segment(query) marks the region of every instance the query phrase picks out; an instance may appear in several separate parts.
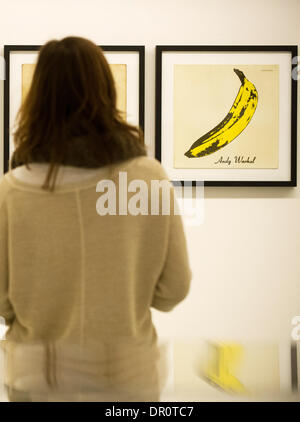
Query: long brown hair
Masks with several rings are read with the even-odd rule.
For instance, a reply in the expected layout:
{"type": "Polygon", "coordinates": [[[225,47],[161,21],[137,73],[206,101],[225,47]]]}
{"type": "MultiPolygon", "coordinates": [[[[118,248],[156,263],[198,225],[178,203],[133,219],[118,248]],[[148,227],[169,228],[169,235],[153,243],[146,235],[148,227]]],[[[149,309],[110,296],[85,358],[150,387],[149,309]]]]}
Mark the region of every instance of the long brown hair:
{"type": "Polygon", "coordinates": [[[51,40],[41,47],[29,92],[20,108],[16,122],[17,126],[14,136],[14,140],[16,148],[11,159],[11,168],[34,162],[44,162],[49,163],[49,168],[43,188],[53,191],[57,174],[60,165],[66,165],[90,168],[95,168],[147,154],[141,129],[129,124],[123,119],[122,114],[116,107],[116,88],[110,67],[100,47],[88,40],[80,37],[67,37],[61,40],[51,40]]]}

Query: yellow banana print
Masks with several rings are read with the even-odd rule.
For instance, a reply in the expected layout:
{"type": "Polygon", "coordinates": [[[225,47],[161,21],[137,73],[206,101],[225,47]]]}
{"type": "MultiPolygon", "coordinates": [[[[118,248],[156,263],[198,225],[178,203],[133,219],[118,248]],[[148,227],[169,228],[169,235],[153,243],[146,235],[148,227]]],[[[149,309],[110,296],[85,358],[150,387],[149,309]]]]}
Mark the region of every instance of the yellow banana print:
{"type": "Polygon", "coordinates": [[[228,114],[217,126],[195,141],[185,154],[189,158],[202,157],[214,153],[231,142],[243,131],[250,121],[255,112],[258,100],[258,94],[254,85],[245,76],[243,72],[238,69],[234,69],[234,71],[241,81],[241,85],[235,100],[228,114]]]}
{"type": "Polygon", "coordinates": [[[241,346],[234,344],[221,344],[215,346],[215,350],[217,354],[210,362],[204,373],[204,377],[212,384],[220,388],[225,391],[233,393],[246,393],[247,391],[243,384],[240,381],[234,374],[234,370],[238,367],[241,359],[243,355],[243,349],[241,346]]]}

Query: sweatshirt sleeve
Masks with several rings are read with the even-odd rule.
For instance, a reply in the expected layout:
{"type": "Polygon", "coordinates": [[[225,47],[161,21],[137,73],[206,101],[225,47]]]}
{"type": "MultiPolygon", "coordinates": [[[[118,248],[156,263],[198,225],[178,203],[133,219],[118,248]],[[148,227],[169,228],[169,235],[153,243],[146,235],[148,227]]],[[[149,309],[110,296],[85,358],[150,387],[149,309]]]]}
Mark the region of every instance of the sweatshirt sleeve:
{"type": "MultiPolygon", "coordinates": [[[[171,207],[169,230],[168,251],[162,272],[156,285],[152,302],[152,307],[165,312],[171,311],[172,309],[186,297],[189,291],[192,274],[189,263],[187,247],[181,214],[174,214],[173,210],[175,207],[171,207]]],[[[172,185],[170,194],[171,204],[174,204],[174,189],[172,185]]],[[[177,209],[179,209],[176,198],[175,197],[175,202],[177,209]]]]}
{"type": "Polygon", "coordinates": [[[4,186],[5,183],[2,177],[0,180],[0,316],[4,317],[7,325],[11,324],[15,316],[12,306],[9,300],[8,291],[9,276],[8,273],[8,223],[5,196],[6,190],[4,186]]]}

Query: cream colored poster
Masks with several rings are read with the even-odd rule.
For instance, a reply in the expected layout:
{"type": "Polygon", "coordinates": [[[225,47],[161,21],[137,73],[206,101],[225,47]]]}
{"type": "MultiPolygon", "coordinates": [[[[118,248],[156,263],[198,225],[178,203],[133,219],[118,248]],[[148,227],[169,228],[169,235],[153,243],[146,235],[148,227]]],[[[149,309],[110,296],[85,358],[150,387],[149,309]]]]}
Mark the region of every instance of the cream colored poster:
{"type": "MultiPolygon", "coordinates": [[[[124,119],[126,119],[127,103],[127,68],[126,64],[109,64],[115,81],[117,94],[117,107],[122,113],[124,119]]],[[[22,64],[22,102],[27,94],[30,87],[35,67],[35,64],[22,64]]]]}
{"type": "Polygon", "coordinates": [[[180,168],[203,169],[208,168],[237,169],[271,169],[278,168],[278,77],[279,72],[278,65],[235,65],[174,65],[174,168],[180,168]]]}
{"type": "MultiPolygon", "coordinates": [[[[207,342],[199,340],[173,341],[173,391],[182,400],[188,398],[193,401],[198,399],[207,400],[233,400],[238,399],[279,397],[281,384],[280,374],[281,360],[278,344],[263,342],[247,342],[243,343],[223,342],[207,342]]],[[[170,402],[174,397],[169,397],[170,402]]]]}
{"type": "Polygon", "coordinates": [[[126,119],[127,103],[127,68],[126,64],[110,64],[110,66],[115,82],[117,94],[117,107],[123,114],[122,115],[124,119],[126,119]]]}
{"type": "Polygon", "coordinates": [[[22,67],[22,102],[23,102],[29,90],[33,76],[35,67],[35,64],[23,64],[22,67]]]}

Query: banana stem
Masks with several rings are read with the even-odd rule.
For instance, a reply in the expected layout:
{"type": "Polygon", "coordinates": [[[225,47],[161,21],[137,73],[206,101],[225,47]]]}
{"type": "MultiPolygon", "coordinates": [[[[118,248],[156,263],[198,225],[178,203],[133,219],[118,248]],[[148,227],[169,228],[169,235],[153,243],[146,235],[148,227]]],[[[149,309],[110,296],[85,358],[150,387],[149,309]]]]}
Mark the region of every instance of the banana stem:
{"type": "Polygon", "coordinates": [[[234,71],[239,78],[242,84],[244,84],[245,78],[245,76],[243,72],[238,69],[235,69],[234,67],[234,71]]]}

